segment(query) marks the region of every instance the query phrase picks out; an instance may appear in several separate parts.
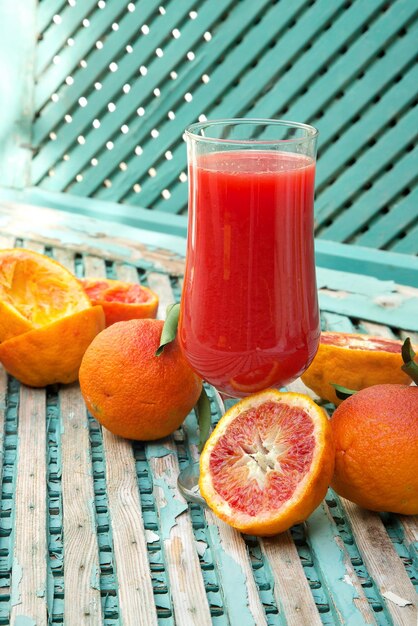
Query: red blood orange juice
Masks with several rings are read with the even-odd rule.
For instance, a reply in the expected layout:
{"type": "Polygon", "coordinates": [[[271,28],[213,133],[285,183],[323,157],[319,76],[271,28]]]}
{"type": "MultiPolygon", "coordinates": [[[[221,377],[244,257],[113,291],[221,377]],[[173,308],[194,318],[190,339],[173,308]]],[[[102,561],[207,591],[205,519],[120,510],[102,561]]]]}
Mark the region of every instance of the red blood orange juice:
{"type": "Polygon", "coordinates": [[[314,357],[319,341],[319,321],[314,260],[313,231],[313,209],[315,162],[313,158],[301,154],[272,150],[233,149],[197,155],[189,166],[189,224],[187,258],[178,336],[188,361],[197,372],[220,391],[233,396],[244,396],[267,387],[285,385],[303,372],[314,357]]]}

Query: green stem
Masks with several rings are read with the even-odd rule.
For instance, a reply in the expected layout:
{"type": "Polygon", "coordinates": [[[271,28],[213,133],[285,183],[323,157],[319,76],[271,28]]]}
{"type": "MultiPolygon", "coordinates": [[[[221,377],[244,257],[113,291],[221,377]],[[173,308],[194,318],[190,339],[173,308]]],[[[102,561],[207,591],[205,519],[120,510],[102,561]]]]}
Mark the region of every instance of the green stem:
{"type": "Polygon", "coordinates": [[[415,361],[416,355],[412,347],[410,337],[406,338],[402,347],[402,356],[404,363],[400,368],[411,378],[414,383],[418,385],[418,365],[415,361]]]}

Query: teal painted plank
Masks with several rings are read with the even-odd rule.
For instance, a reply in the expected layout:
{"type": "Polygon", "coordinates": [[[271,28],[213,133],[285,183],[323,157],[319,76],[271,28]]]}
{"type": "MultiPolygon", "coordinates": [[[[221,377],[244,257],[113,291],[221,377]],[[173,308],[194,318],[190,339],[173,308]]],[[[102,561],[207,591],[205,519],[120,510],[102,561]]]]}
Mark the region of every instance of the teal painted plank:
{"type": "MultiPolygon", "coordinates": [[[[362,151],[367,150],[367,145],[370,140],[380,134],[390,120],[394,119],[415,99],[415,89],[418,82],[418,66],[414,66],[403,77],[399,82],[395,84],[382,95],[381,100],[374,105],[370,106],[358,121],[350,125],[350,129],[343,134],[340,139],[333,141],[325,151],[320,153],[317,176],[317,189],[320,194],[328,182],[337,175],[352,158],[356,158],[362,151]]],[[[418,23],[415,30],[418,38],[418,23]]]]}
{"type": "Polygon", "coordinates": [[[59,14],[61,20],[58,24],[52,23],[50,27],[43,33],[43,39],[38,43],[36,62],[36,75],[39,77],[52,61],[53,58],[65,44],[68,38],[73,35],[76,29],[82,27],[81,23],[97,5],[97,0],[83,0],[75,3],[74,6],[66,5],[59,14]]]}
{"type": "MultiPolygon", "coordinates": [[[[138,72],[139,68],[154,51],[170,34],[173,25],[168,12],[160,17],[154,25],[159,40],[154,39],[152,34],[140,37],[133,53],[120,59],[117,72],[108,72],[104,78],[99,76],[103,87],[98,91],[94,90],[89,94],[87,106],[74,111],[72,123],[61,128],[58,148],[48,143],[33,161],[33,182],[38,182],[62,154],[69,149],[74,160],[67,162],[56,164],[54,177],[43,181],[43,186],[51,190],[61,190],[72,181],[81,168],[96,154],[99,148],[104,149],[105,143],[116,133],[131,114],[135,114],[136,109],[143,101],[145,84],[149,83],[148,75],[135,80],[128,94],[123,95],[122,86],[131,79],[133,74],[138,72]],[[86,132],[86,144],[82,146],[76,143],[77,135],[86,132]],[[105,109],[107,103],[115,100],[116,109],[112,114],[105,109]],[[101,125],[98,129],[92,129],[91,124],[96,117],[100,119],[101,125]]],[[[161,59],[155,57],[154,65],[162,67],[168,74],[178,61],[176,50],[179,46],[185,47],[181,38],[172,40],[167,46],[173,48],[167,65],[167,54],[161,59]]],[[[193,0],[183,0],[182,9],[186,14],[193,6],[193,0]]],[[[155,77],[156,83],[149,92],[163,79],[158,69],[155,77]]],[[[131,151],[136,146],[130,134],[129,139],[131,151]]],[[[97,178],[97,172],[93,172],[93,177],[97,178]]],[[[112,60],[106,57],[108,62],[112,60]]]]}
{"type": "MultiPolygon", "coordinates": [[[[111,223],[115,237],[117,232],[121,237],[124,226],[131,227],[129,233],[133,240],[140,242],[146,231],[151,245],[166,247],[184,256],[186,248],[185,239],[187,228],[187,218],[183,216],[170,215],[156,211],[93,199],[77,197],[70,194],[47,192],[39,188],[28,188],[22,191],[0,188],[0,207],[15,203],[26,206],[27,217],[30,217],[31,208],[42,207],[61,210],[68,213],[68,220],[75,224],[80,219],[80,232],[86,231],[87,227],[82,221],[84,216],[111,223]],[[133,234],[131,226],[137,228],[138,232],[133,234]]],[[[103,224],[104,230],[107,225],[103,224]]]]}
{"type": "Polygon", "coordinates": [[[418,259],[398,252],[377,250],[356,245],[316,239],[315,248],[316,264],[321,268],[326,268],[363,275],[373,276],[383,280],[390,280],[400,284],[418,287],[418,259]]]}
{"type": "Polygon", "coordinates": [[[17,0],[13,2],[0,2],[0,51],[1,67],[0,100],[1,104],[0,129],[0,185],[8,187],[24,187],[29,182],[30,162],[32,156],[31,147],[31,132],[33,85],[33,68],[36,39],[36,0],[17,0]]]}
{"type": "Polygon", "coordinates": [[[418,224],[411,228],[406,236],[395,243],[391,248],[392,251],[405,254],[409,254],[418,255],[418,224]]]}
{"type": "Polygon", "coordinates": [[[418,134],[418,107],[407,112],[394,127],[390,127],[385,133],[380,135],[375,145],[363,152],[357,161],[348,169],[343,172],[335,182],[318,196],[316,204],[316,218],[319,225],[323,223],[337,212],[342,203],[349,201],[362,187],[371,181],[383,171],[389,164],[394,163],[404,151],[406,146],[411,143],[418,134]]]}
{"type": "Polygon", "coordinates": [[[41,33],[48,28],[52,21],[54,15],[59,14],[62,9],[65,5],[67,0],[43,0],[38,3],[37,20],[37,32],[41,33]]]}
{"type": "MultiPolygon", "coordinates": [[[[157,102],[156,98],[149,108],[147,118],[141,119],[137,118],[131,121],[129,135],[119,137],[115,142],[115,146],[111,153],[105,154],[101,157],[100,165],[103,175],[107,175],[114,169],[120,158],[126,155],[126,151],[131,145],[130,154],[137,143],[144,147],[144,153],[140,159],[135,158],[135,169],[130,168],[128,163],[128,170],[124,172],[123,181],[124,188],[130,188],[141,176],[146,175],[156,155],[162,155],[171,145],[172,141],[179,141],[184,128],[188,123],[195,107],[196,94],[198,90],[193,92],[193,102],[180,110],[184,115],[184,119],[176,108],[176,123],[168,121],[166,115],[172,104],[180,101],[184,102],[184,94],[200,77],[205,70],[198,54],[195,62],[186,65],[186,71],[175,81],[169,81],[168,95],[164,96],[164,83],[161,87],[163,95],[157,102]],[[155,139],[150,139],[149,132],[154,128],[158,128],[160,135],[155,139]],[[155,112],[154,116],[150,114],[150,110],[155,112]]],[[[217,46],[213,41],[203,56],[203,60],[206,65],[215,62],[221,51],[230,45],[232,37],[237,36],[242,29],[247,27],[258,13],[261,5],[267,5],[268,1],[264,0],[257,5],[247,0],[240,7],[229,14],[227,21],[223,24],[222,37],[217,46]]],[[[201,19],[198,29],[205,31],[214,19],[214,4],[204,4],[196,19],[185,26],[184,31],[189,27],[192,33],[195,28],[194,23],[201,19]]],[[[131,93],[136,107],[139,95],[134,87],[127,96],[132,100],[131,93]]],[[[112,183],[112,197],[121,198],[116,188],[112,183]]],[[[185,31],[184,36],[189,45],[185,47],[194,49],[185,31]]],[[[86,184],[82,188],[85,194],[90,181],[86,180],[86,184]]],[[[209,83],[209,90],[213,99],[214,88],[209,83]]],[[[101,191],[97,195],[102,198],[105,191],[101,191]]],[[[79,194],[78,185],[72,190],[79,194]]],[[[176,41],[182,41],[184,35],[176,41]]],[[[168,47],[165,55],[169,55],[168,47]]],[[[174,56],[171,51],[170,58],[174,56]]],[[[220,89],[218,84],[215,89],[220,89]]],[[[92,191],[91,186],[88,192],[92,191]]]]}
{"type": "Polygon", "coordinates": [[[334,625],[364,626],[368,624],[376,624],[372,609],[368,606],[367,601],[363,598],[363,610],[359,607],[358,596],[346,566],[346,561],[351,571],[351,564],[349,560],[349,556],[342,546],[344,545],[338,532],[336,525],[327,511],[326,506],[322,503],[306,521],[307,535],[307,541],[312,551],[317,569],[321,572],[321,577],[327,589],[334,625]]]}
{"type": "MultiPolygon", "coordinates": [[[[87,68],[76,70],[73,84],[65,87],[62,96],[58,102],[48,102],[43,109],[41,117],[34,122],[33,138],[35,145],[39,145],[48,135],[50,130],[63,124],[64,115],[73,107],[78,107],[78,99],[82,96],[89,96],[94,89],[94,82],[98,80],[102,72],[108,73],[109,63],[123,53],[125,45],[138,37],[138,32],[141,26],[148,21],[155,11],[155,6],[144,1],[137,3],[135,11],[125,13],[118,23],[120,28],[114,32],[110,27],[120,14],[120,5],[114,2],[107,5],[105,10],[96,10],[90,19],[90,27],[79,30],[76,35],[76,56],[73,48],[64,48],[60,54],[60,64],[50,66],[37,85],[36,100],[38,109],[46,103],[52,93],[56,91],[82,58],[86,58],[87,68]],[[95,43],[105,37],[105,47],[97,50],[95,43]]],[[[112,93],[100,92],[101,106],[91,113],[91,122],[103,106],[104,100],[109,96],[109,102],[118,88],[114,85],[112,93]]],[[[135,53],[130,56],[125,52],[127,66],[134,64],[134,71],[138,71],[138,60],[135,53]]],[[[161,23],[156,19],[155,28],[160,29],[161,23]]],[[[89,112],[92,105],[89,97],[89,112]]]]}
{"type": "MultiPolygon", "coordinates": [[[[371,189],[364,192],[347,211],[337,216],[329,227],[319,230],[319,236],[328,239],[349,242],[357,232],[361,231],[362,226],[366,226],[369,221],[388,203],[413,181],[417,177],[413,167],[418,158],[418,145],[412,152],[408,152],[400,158],[394,157],[394,167],[388,172],[383,171],[379,179],[374,181],[371,189]]],[[[360,186],[362,181],[353,177],[352,182],[357,181],[360,186]]],[[[418,124],[418,109],[415,116],[418,124]]],[[[391,231],[393,235],[397,232],[391,231]]]]}
{"type": "MultiPolygon", "coordinates": [[[[362,234],[356,237],[356,244],[363,246],[372,246],[377,248],[381,248],[385,246],[399,233],[410,227],[410,225],[418,219],[418,187],[416,187],[405,197],[403,197],[390,207],[389,213],[381,216],[369,226],[369,230],[362,234]]],[[[418,249],[418,239],[415,247],[418,249]]]]}
{"type": "Polygon", "coordinates": [[[319,304],[321,310],[348,316],[357,319],[361,319],[415,332],[418,330],[418,297],[402,297],[396,294],[386,296],[372,300],[366,295],[360,295],[352,293],[344,293],[344,286],[342,285],[340,294],[330,294],[319,291],[319,304]]]}
{"type": "MultiPolygon", "coordinates": [[[[275,38],[273,48],[257,54],[259,61],[254,68],[249,67],[239,83],[231,89],[225,88],[220,104],[214,103],[212,99],[199,99],[199,94],[194,91],[194,103],[197,111],[203,112],[212,119],[217,118],[241,116],[255,98],[291,61],[300,49],[301,32],[306,39],[313,39],[320,31],[325,21],[335,15],[341,3],[317,3],[298,16],[295,12],[296,6],[288,4],[279,4],[273,7],[271,15],[265,15],[265,24],[259,23],[265,40],[270,23],[276,22],[284,28],[275,38]],[[290,7],[294,11],[286,12],[290,7]],[[296,24],[292,23],[296,18],[296,24]]],[[[187,190],[183,186],[175,182],[180,170],[185,168],[185,148],[181,145],[173,151],[173,160],[160,166],[158,170],[159,191],[167,186],[173,195],[168,202],[164,202],[157,194],[151,180],[144,180],[140,199],[146,204],[155,206],[162,210],[177,212],[185,206],[187,190]],[[181,163],[180,169],[177,163],[181,163]]],[[[230,77],[238,61],[228,56],[221,66],[211,74],[211,81],[208,86],[211,91],[211,84],[222,85],[224,81],[223,75],[230,77]]],[[[239,54],[244,56],[246,49],[256,52],[257,41],[253,42],[244,40],[239,54]]],[[[125,199],[135,204],[135,198],[132,194],[125,199]]],[[[260,42],[264,41],[260,36],[260,42]]]]}
{"type": "Polygon", "coordinates": [[[358,331],[350,320],[345,316],[337,314],[325,312],[321,312],[321,326],[322,330],[338,332],[352,333],[358,331]]]}

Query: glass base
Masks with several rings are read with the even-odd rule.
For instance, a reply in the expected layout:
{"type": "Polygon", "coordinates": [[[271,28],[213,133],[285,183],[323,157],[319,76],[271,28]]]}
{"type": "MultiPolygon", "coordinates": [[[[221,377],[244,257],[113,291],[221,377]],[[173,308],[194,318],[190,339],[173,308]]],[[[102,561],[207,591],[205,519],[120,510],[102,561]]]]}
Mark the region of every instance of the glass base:
{"type": "MultiPolygon", "coordinates": [[[[208,506],[200,493],[199,486],[199,481],[200,471],[199,460],[189,462],[191,463],[179,472],[177,482],[178,488],[185,499],[189,502],[196,503],[204,507],[208,506]]],[[[224,400],[227,400],[213,387],[207,384],[207,391],[210,399],[212,411],[215,407],[219,418],[223,416],[225,412],[225,407],[224,400]]],[[[236,403],[236,399],[231,399],[232,403],[236,403]]]]}
{"type": "Polygon", "coordinates": [[[179,490],[187,501],[199,504],[206,507],[206,503],[200,493],[199,486],[199,479],[200,471],[199,462],[197,461],[192,463],[182,470],[180,472],[177,481],[179,490]]]}

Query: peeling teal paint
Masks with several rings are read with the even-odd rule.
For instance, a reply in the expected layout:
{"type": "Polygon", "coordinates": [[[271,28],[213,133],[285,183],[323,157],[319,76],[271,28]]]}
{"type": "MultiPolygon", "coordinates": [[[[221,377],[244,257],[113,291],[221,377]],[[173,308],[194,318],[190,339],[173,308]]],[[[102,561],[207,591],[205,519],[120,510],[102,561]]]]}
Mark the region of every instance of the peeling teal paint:
{"type": "Polygon", "coordinates": [[[19,615],[15,617],[14,626],[37,626],[36,621],[32,618],[27,616],[21,615],[19,615]]]}
{"type": "Polygon", "coordinates": [[[249,609],[248,591],[246,577],[239,563],[232,557],[226,553],[220,540],[218,527],[214,524],[208,524],[208,529],[212,550],[215,557],[219,575],[220,582],[222,586],[225,598],[225,607],[228,611],[228,615],[231,625],[248,626],[257,626],[249,609]]]}
{"type": "Polygon", "coordinates": [[[338,532],[329,518],[323,504],[314,511],[305,524],[308,530],[307,539],[315,558],[317,566],[329,592],[331,609],[337,622],[341,621],[352,626],[364,626],[371,623],[365,621],[364,616],[353,602],[359,597],[355,588],[350,582],[344,562],[345,555],[338,545],[336,539],[338,532]]]}
{"type": "Polygon", "coordinates": [[[153,458],[160,458],[166,456],[170,454],[174,454],[173,451],[162,445],[157,443],[151,443],[147,444],[147,457],[148,459],[153,458]]]}
{"type": "Polygon", "coordinates": [[[11,606],[15,606],[21,603],[20,589],[20,585],[23,575],[23,571],[21,566],[15,557],[13,561],[12,570],[11,598],[11,606]]]}
{"type": "Polygon", "coordinates": [[[90,581],[90,587],[93,589],[100,591],[100,571],[97,565],[93,565],[91,570],[90,581]]]}
{"type": "Polygon", "coordinates": [[[161,509],[160,512],[161,536],[163,540],[169,539],[171,530],[176,524],[176,518],[189,508],[186,503],[181,501],[177,498],[173,488],[162,478],[156,478],[154,481],[154,485],[162,489],[166,503],[161,509]]]}
{"type": "Polygon", "coordinates": [[[47,593],[47,600],[48,614],[52,615],[54,603],[54,587],[55,581],[53,573],[49,564],[47,570],[47,587],[46,585],[47,593]]]}
{"type": "Polygon", "coordinates": [[[94,498],[90,498],[88,502],[88,506],[90,514],[90,519],[92,526],[93,532],[96,533],[96,513],[95,502],[94,498]]]}
{"type": "Polygon", "coordinates": [[[45,589],[38,589],[36,592],[36,596],[40,598],[46,597],[45,596],[45,589]]]}

